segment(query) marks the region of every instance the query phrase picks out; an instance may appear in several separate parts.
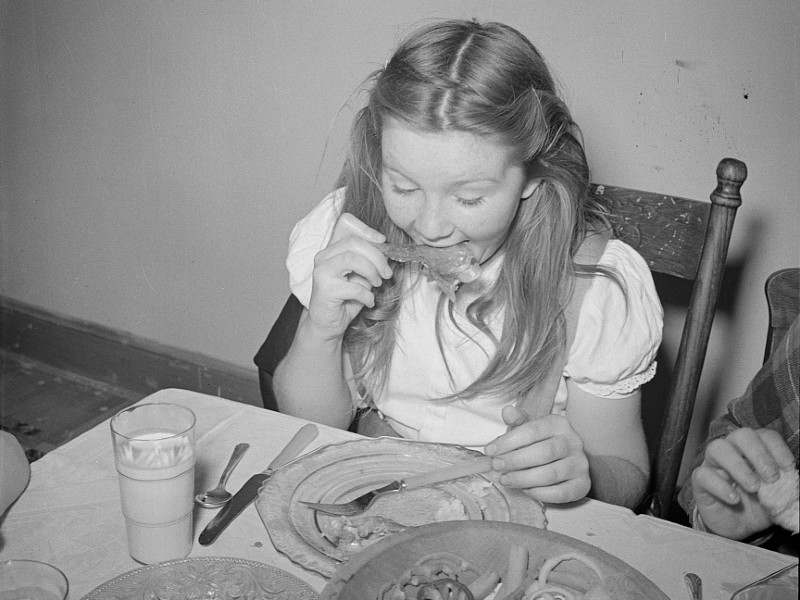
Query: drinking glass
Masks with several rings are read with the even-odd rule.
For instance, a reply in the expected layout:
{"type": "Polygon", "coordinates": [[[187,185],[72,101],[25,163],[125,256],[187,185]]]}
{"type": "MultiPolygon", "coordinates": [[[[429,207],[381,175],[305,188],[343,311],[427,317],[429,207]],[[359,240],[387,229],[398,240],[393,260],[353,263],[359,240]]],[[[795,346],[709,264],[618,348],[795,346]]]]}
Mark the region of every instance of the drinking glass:
{"type": "Polygon", "coordinates": [[[125,519],[129,554],[138,562],[149,564],[185,557],[192,548],[195,456],[195,415],[190,409],[170,403],[148,403],[135,405],[116,414],[110,421],[115,461],[119,481],[122,510],[125,519]]]}
{"type": "Polygon", "coordinates": [[[49,564],[33,560],[11,560],[0,563],[0,599],[5,600],[27,599],[34,600],[65,600],[68,590],[68,582],[64,573],[57,568],[49,564]]]}

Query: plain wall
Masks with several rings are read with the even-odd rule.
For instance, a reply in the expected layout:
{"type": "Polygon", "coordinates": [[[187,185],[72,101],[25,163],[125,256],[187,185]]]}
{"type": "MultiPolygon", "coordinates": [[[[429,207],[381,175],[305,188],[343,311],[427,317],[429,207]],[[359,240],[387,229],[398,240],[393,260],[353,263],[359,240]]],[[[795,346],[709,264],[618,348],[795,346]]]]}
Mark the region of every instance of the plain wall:
{"type": "MultiPolygon", "coordinates": [[[[363,98],[355,93],[363,79],[388,58],[398,39],[429,18],[464,17],[504,21],[527,33],[549,60],[583,131],[595,181],[706,199],[715,186],[714,169],[723,156],[742,158],[750,168],[729,258],[736,275],[715,323],[690,448],[728,399],[742,392],[761,361],[768,317],[762,285],[769,272],[800,263],[797,191],[800,187],[798,33],[800,14],[797,0],[511,1],[213,1],[93,0],[54,1],[0,0],[0,212],[1,224],[0,294],[61,314],[104,325],[251,368],[251,360],[289,293],[284,258],[289,230],[333,185],[351,117],[363,98]]],[[[670,317],[665,334],[667,347],[677,340],[680,324],[670,317]]]]}

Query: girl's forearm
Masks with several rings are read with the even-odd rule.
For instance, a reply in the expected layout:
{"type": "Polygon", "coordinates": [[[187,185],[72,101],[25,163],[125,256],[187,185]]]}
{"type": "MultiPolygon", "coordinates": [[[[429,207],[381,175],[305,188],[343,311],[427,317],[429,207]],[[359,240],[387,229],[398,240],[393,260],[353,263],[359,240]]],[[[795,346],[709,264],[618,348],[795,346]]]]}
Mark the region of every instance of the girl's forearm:
{"type": "Polygon", "coordinates": [[[273,380],[274,390],[280,411],[320,423],[340,428],[347,428],[352,420],[353,408],[350,391],[345,377],[342,344],[342,339],[326,339],[316,335],[305,312],[299,323],[295,338],[289,351],[276,369],[273,380]]]}
{"type": "Polygon", "coordinates": [[[634,509],[643,498],[647,490],[648,476],[642,469],[623,458],[605,455],[587,455],[589,462],[591,483],[590,497],[612,504],[623,506],[634,509]]]}

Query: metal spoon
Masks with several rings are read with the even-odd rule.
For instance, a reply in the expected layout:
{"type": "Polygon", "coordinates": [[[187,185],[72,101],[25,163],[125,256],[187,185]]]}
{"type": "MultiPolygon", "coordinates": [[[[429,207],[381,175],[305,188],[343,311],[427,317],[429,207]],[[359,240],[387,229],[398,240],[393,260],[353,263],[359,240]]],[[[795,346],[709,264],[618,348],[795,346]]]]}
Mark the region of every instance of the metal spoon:
{"type": "Polygon", "coordinates": [[[206,493],[197,494],[195,498],[196,503],[206,508],[214,508],[219,507],[227,503],[233,495],[225,489],[228,478],[235,467],[249,448],[249,444],[245,443],[241,443],[236,445],[216,487],[205,492],[206,493]]]}
{"type": "Polygon", "coordinates": [[[693,600],[702,600],[703,596],[702,589],[702,580],[697,574],[689,572],[684,574],[684,579],[692,599],[693,600]]]}

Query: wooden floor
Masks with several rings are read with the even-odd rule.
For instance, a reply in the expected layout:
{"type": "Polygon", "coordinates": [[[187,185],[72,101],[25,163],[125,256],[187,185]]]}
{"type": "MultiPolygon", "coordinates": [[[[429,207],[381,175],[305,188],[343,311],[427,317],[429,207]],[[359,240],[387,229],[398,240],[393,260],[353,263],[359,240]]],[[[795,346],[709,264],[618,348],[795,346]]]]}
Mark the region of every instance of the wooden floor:
{"type": "Polygon", "coordinates": [[[31,463],[46,453],[91,428],[115,413],[141,399],[142,395],[54,368],[44,364],[32,361],[20,355],[0,349],[0,427],[14,434],[23,446],[31,463]]]}

